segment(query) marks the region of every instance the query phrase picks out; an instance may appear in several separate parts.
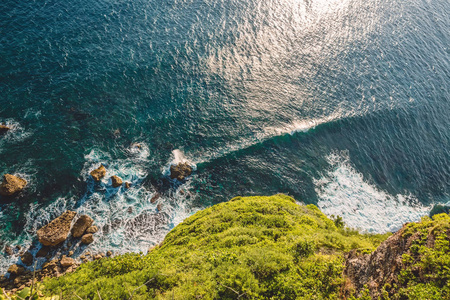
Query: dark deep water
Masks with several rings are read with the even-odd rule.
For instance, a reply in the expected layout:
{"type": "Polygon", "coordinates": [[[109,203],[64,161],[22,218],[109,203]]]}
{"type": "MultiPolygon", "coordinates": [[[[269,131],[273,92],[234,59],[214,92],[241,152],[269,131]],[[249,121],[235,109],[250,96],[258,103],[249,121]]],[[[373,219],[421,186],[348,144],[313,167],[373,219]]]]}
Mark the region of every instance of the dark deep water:
{"type": "MultiPolygon", "coordinates": [[[[0,199],[0,245],[30,245],[35,230],[66,209],[73,209],[92,216],[101,229],[96,242],[90,246],[93,250],[140,251],[161,240],[170,229],[195,211],[238,195],[268,195],[281,192],[294,196],[298,201],[317,204],[326,214],[341,214],[348,225],[375,232],[395,231],[404,222],[417,220],[428,213],[434,204],[450,202],[450,2],[410,0],[289,0],[267,1],[245,0],[199,0],[183,1],[131,0],[19,1],[5,0],[0,2],[0,120],[14,128],[0,139],[0,174],[18,174],[30,181],[26,190],[14,199],[0,199]],[[182,160],[184,156],[197,170],[185,184],[178,185],[167,179],[167,169],[173,160],[182,160]],[[94,185],[88,173],[101,163],[108,166],[108,175],[101,185],[94,185]],[[135,185],[129,191],[112,189],[107,179],[116,174],[135,185]],[[162,194],[155,204],[150,201],[157,191],[162,194]]],[[[0,270],[4,271],[13,258],[7,258],[0,250],[0,270]]]]}

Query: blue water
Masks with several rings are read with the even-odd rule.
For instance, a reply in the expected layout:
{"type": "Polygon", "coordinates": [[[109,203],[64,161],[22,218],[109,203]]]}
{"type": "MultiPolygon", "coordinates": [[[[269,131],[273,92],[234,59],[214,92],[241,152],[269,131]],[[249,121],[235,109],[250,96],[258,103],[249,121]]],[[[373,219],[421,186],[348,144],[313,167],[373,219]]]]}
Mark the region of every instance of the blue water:
{"type": "MultiPolygon", "coordinates": [[[[293,196],[300,202],[317,204],[325,213],[342,215],[349,226],[372,232],[395,231],[404,222],[417,220],[428,213],[433,205],[450,201],[450,1],[394,0],[289,0],[267,1],[245,0],[224,1],[214,0],[158,1],[154,0],[64,1],[19,1],[5,0],[0,3],[0,120],[14,128],[0,139],[0,175],[10,173],[24,176],[30,182],[25,191],[14,199],[0,199],[0,250],[6,244],[27,246],[33,243],[35,230],[66,209],[73,209],[92,216],[101,229],[96,240],[89,248],[116,251],[142,251],[162,240],[169,230],[195,211],[238,195],[268,195],[281,192],[293,196]],[[189,161],[197,170],[184,184],[177,184],[167,178],[169,164],[181,160],[189,161]],[[129,191],[112,189],[107,179],[115,174],[134,184],[129,191]],[[108,176],[96,186],[88,174],[101,163],[108,166],[108,176]],[[155,204],[150,201],[157,192],[161,195],[155,204]]],[[[8,258],[0,253],[1,271],[17,257],[8,258]]]]}

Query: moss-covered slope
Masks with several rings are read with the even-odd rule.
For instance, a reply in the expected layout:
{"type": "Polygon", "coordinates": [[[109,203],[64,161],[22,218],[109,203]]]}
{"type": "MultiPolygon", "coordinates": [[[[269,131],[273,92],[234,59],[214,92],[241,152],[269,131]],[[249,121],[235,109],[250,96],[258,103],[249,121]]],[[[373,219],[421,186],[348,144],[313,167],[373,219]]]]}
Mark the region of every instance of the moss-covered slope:
{"type": "Polygon", "coordinates": [[[132,295],[134,299],[234,299],[241,298],[264,299],[339,299],[343,283],[344,253],[357,248],[361,253],[373,251],[387,236],[363,235],[353,231],[339,228],[316,207],[312,205],[304,206],[296,204],[293,199],[283,194],[269,197],[239,197],[196,213],[172,230],[161,245],[146,255],[128,254],[109,259],[104,259],[82,265],[76,272],[45,282],[45,292],[49,295],[63,295],[65,299],[95,299],[128,299],[132,295]]]}

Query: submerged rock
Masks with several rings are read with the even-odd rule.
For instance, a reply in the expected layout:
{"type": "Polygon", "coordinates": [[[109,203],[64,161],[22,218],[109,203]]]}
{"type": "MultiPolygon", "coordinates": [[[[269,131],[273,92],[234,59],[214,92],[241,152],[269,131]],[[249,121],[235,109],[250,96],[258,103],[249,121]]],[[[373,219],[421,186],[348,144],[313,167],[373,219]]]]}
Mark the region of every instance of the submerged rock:
{"type": "Polygon", "coordinates": [[[151,203],[155,203],[160,197],[160,195],[157,191],[154,196],[153,194],[153,196],[150,201],[151,203]]]}
{"type": "Polygon", "coordinates": [[[81,215],[83,216],[80,216],[72,228],[71,232],[73,237],[77,238],[82,236],[86,230],[87,229],[92,225],[94,220],[90,217],[86,215],[81,215]]]}
{"type": "Polygon", "coordinates": [[[8,126],[0,124],[0,134],[3,134],[10,130],[10,128],[8,126]]]}
{"type": "Polygon", "coordinates": [[[94,241],[93,234],[86,234],[82,236],[81,241],[82,243],[88,245],[86,244],[90,244],[94,241]]]}
{"type": "Polygon", "coordinates": [[[106,168],[102,165],[100,165],[100,167],[92,171],[91,171],[90,175],[92,176],[95,181],[100,181],[106,174],[106,168]]]}
{"type": "Polygon", "coordinates": [[[180,181],[184,181],[186,177],[192,174],[192,168],[188,163],[184,162],[185,163],[180,163],[176,165],[171,165],[170,168],[170,178],[179,180],[180,181]]]}
{"type": "Polygon", "coordinates": [[[20,275],[24,273],[25,272],[25,268],[16,264],[12,264],[8,269],[7,272],[14,276],[20,275]]]}
{"type": "Polygon", "coordinates": [[[125,188],[127,189],[131,188],[132,184],[129,182],[125,182],[125,188]]]}
{"type": "Polygon", "coordinates": [[[3,177],[3,181],[0,185],[0,194],[4,196],[10,196],[15,194],[19,192],[24,189],[27,183],[27,181],[26,180],[16,176],[9,174],[5,174],[3,177]]]}
{"type": "Polygon", "coordinates": [[[65,241],[67,238],[70,231],[71,223],[77,213],[73,211],[67,211],[57,218],[53,220],[47,225],[41,228],[37,232],[38,238],[40,243],[41,243],[45,246],[55,246],[65,241]]]}
{"type": "Polygon", "coordinates": [[[123,182],[121,178],[115,175],[113,176],[111,176],[112,185],[115,189],[116,188],[121,186],[123,182]]]}
{"type": "Polygon", "coordinates": [[[31,265],[33,261],[33,255],[28,251],[26,252],[22,255],[21,254],[21,259],[22,263],[26,265],[27,266],[31,266],[31,265]]]}
{"type": "Polygon", "coordinates": [[[36,254],[36,257],[46,257],[50,251],[50,247],[44,246],[41,249],[40,248],[36,254]]]}
{"type": "Polygon", "coordinates": [[[12,248],[8,245],[7,244],[4,248],[5,253],[10,256],[14,254],[14,252],[12,248]]]}

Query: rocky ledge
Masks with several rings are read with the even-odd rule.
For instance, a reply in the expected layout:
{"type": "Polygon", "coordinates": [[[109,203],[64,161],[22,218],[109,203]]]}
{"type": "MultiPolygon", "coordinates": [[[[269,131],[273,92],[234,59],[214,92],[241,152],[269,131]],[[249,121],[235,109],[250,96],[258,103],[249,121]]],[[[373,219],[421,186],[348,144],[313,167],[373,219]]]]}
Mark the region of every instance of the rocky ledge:
{"type": "Polygon", "coordinates": [[[0,195],[7,196],[11,196],[23,190],[27,184],[27,181],[24,179],[10,174],[6,174],[3,176],[3,180],[0,186],[0,195]]]}
{"type": "Polygon", "coordinates": [[[170,178],[179,180],[180,181],[184,181],[186,177],[190,176],[191,175],[193,170],[192,168],[188,163],[184,162],[185,163],[179,163],[176,165],[171,165],[170,168],[170,178]]]}
{"type": "MultiPolygon", "coordinates": [[[[72,211],[66,211],[38,230],[37,235],[39,242],[43,245],[36,253],[36,244],[25,251],[18,246],[14,249],[6,245],[4,250],[7,255],[17,255],[21,259],[17,263],[10,266],[7,272],[7,276],[0,276],[0,288],[14,292],[23,288],[31,285],[33,276],[37,282],[49,277],[58,277],[63,274],[72,272],[83,262],[105,257],[104,253],[91,254],[90,252],[83,253],[80,257],[78,261],[72,257],[78,245],[86,245],[91,243],[95,240],[93,234],[98,231],[97,226],[93,225],[94,221],[92,218],[86,215],[81,215],[72,226],[73,221],[76,216],[76,212],[72,211]],[[39,258],[44,258],[48,261],[43,264],[41,269],[31,271],[34,267],[33,263],[39,258]]],[[[106,255],[111,256],[112,254],[109,250],[106,255]]]]}

